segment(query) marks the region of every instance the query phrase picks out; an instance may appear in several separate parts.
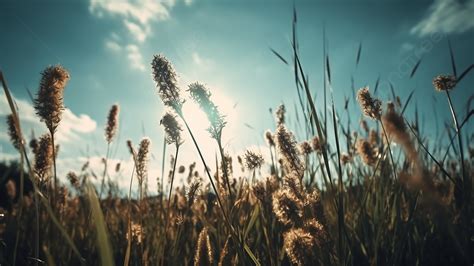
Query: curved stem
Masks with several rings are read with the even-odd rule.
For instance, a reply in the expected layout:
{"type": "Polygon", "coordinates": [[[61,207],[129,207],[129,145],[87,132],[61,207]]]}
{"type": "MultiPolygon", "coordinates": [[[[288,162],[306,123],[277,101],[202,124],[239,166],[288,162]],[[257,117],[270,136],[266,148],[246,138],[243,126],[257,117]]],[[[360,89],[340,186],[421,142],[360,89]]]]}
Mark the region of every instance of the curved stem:
{"type": "Polygon", "coordinates": [[[102,196],[102,194],[105,184],[105,179],[107,175],[107,169],[108,161],[110,146],[110,141],[109,143],[108,141],[107,146],[105,161],[104,170],[102,178],[102,182],[99,195],[99,200],[102,196]]]}
{"type": "MultiPolygon", "coordinates": [[[[226,184],[227,182],[227,187],[229,194],[230,199],[232,200],[233,198],[232,190],[231,190],[229,177],[228,174],[228,168],[226,160],[224,155],[224,151],[222,145],[220,137],[217,141],[218,146],[221,157],[222,165],[223,169],[223,173],[226,184]]],[[[228,203],[231,204],[231,202],[228,203]]]]}

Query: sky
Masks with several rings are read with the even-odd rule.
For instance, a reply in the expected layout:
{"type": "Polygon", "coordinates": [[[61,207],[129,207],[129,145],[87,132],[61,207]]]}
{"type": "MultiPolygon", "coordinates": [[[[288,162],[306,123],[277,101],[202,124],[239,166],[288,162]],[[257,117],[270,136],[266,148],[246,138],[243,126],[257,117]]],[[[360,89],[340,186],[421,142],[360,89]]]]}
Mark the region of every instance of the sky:
{"type": "MultiPolygon", "coordinates": [[[[150,189],[156,188],[154,180],[161,172],[163,129],[158,125],[164,109],[151,76],[150,64],[154,54],[163,54],[174,64],[184,96],[187,84],[197,81],[204,83],[212,93],[212,97],[229,123],[223,132],[225,147],[230,153],[242,154],[247,147],[265,152],[263,131],[275,128],[269,109],[285,103],[291,121],[298,100],[291,67],[284,64],[271,52],[270,48],[281,54],[286,60],[291,61],[291,26],[294,4],[297,12],[299,46],[302,60],[318,110],[323,112],[323,28],[325,28],[335,104],[343,121],[348,118],[342,112],[345,98],[351,98],[349,109],[352,121],[358,121],[362,114],[353,101],[351,75],[356,89],[367,85],[372,88],[380,76],[377,97],[388,101],[391,97],[389,82],[394,85],[396,94],[404,101],[413,89],[415,94],[407,113],[409,117],[417,109],[423,124],[423,134],[432,138],[439,136],[449,118],[449,111],[445,96],[434,91],[431,80],[437,75],[452,73],[447,40],[452,42],[458,73],[474,62],[472,48],[474,44],[474,0],[397,1],[393,0],[373,1],[323,1],[245,0],[241,1],[175,0],[130,0],[108,1],[86,0],[50,1],[0,1],[0,67],[16,100],[24,132],[38,136],[46,131],[36,117],[28,91],[35,97],[42,70],[49,65],[62,64],[70,73],[71,79],[66,88],[64,98],[66,109],[57,134],[60,147],[58,168],[62,181],[68,170],[78,171],[87,159],[99,173],[102,158],[106,152],[104,132],[108,110],[115,102],[121,106],[119,135],[112,146],[111,163],[121,162],[123,166],[117,180],[123,188],[128,184],[132,165],[125,142],[129,138],[136,146],[144,135],[152,139],[152,154],[150,162],[150,189]],[[421,63],[414,77],[410,79],[410,73],[419,58],[421,63]],[[360,43],[362,47],[360,63],[356,66],[356,55],[360,43]]],[[[189,99],[185,105],[185,113],[212,166],[217,146],[205,130],[207,126],[205,116],[189,99]]],[[[465,78],[452,93],[454,104],[463,118],[466,112],[466,105],[474,90],[469,86],[474,80],[472,75],[465,78]]],[[[11,160],[18,157],[8,139],[5,123],[0,123],[0,160],[11,160]]],[[[185,165],[197,160],[197,154],[188,135],[184,131],[185,141],[177,163],[185,165]]],[[[0,94],[0,116],[2,120],[10,112],[2,90],[0,94]]],[[[165,172],[170,169],[167,161],[165,172]]],[[[466,128],[472,130],[472,122],[466,128]]]]}

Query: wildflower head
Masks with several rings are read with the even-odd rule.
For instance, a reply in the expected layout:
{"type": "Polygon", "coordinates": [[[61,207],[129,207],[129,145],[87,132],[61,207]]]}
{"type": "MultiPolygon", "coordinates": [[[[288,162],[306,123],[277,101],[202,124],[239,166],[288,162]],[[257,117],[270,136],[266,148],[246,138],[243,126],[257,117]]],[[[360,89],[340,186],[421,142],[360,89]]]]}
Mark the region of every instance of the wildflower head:
{"type": "Polygon", "coordinates": [[[180,95],[180,90],[177,84],[177,76],[175,71],[171,63],[167,58],[162,55],[155,55],[151,63],[152,67],[152,74],[159,94],[163,102],[166,106],[170,107],[175,110],[178,114],[182,114],[182,106],[184,102],[180,95]]]}
{"type": "Polygon", "coordinates": [[[197,82],[190,84],[188,90],[190,94],[193,99],[200,107],[206,114],[210,123],[208,130],[212,137],[217,140],[220,140],[223,128],[225,127],[226,123],[223,115],[221,115],[216,105],[211,101],[210,96],[211,98],[211,93],[206,89],[204,85],[197,82]]]}
{"type": "Polygon", "coordinates": [[[162,118],[160,122],[163,126],[165,130],[166,138],[166,142],[169,144],[173,144],[173,143],[178,146],[182,144],[183,142],[181,135],[182,128],[177,119],[176,120],[176,116],[169,112],[166,112],[164,116],[162,118]]]}
{"type": "Polygon", "coordinates": [[[68,72],[60,65],[47,67],[42,73],[42,76],[37,97],[34,102],[34,107],[38,116],[40,117],[41,121],[45,122],[47,127],[50,132],[54,132],[59,124],[64,107],[63,100],[63,95],[64,89],[70,77],[68,72]]]}
{"type": "Polygon", "coordinates": [[[437,75],[433,80],[433,84],[434,88],[438,91],[447,91],[451,90],[456,86],[457,82],[457,80],[455,76],[451,75],[437,75]]]}
{"type": "Polygon", "coordinates": [[[378,120],[380,118],[381,114],[381,101],[377,99],[372,97],[367,86],[359,90],[357,95],[357,99],[359,103],[364,114],[365,115],[370,118],[378,120]]]}
{"type": "Polygon", "coordinates": [[[105,131],[105,136],[107,143],[111,143],[113,139],[116,134],[118,127],[118,121],[119,113],[120,109],[118,104],[114,104],[111,108],[108,115],[107,121],[107,125],[105,131]]]}

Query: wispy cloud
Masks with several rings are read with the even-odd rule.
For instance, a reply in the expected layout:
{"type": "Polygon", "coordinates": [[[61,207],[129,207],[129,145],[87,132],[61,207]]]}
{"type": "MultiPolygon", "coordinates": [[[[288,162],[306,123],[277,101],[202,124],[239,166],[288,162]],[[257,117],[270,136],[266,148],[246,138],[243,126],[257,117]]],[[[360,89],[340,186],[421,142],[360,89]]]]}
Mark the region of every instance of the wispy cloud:
{"type": "Polygon", "coordinates": [[[127,45],[126,50],[128,55],[127,55],[130,62],[132,68],[137,69],[141,71],[145,71],[145,66],[143,62],[143,57],[139,50],[139,47],[136,45],[127,45]]]}
{"type": "Polygon", "coordinates": [[[472,19],[474,12],[474,0],[461,1],[457,0],[436,0],[430,7],[427,15],[416,25],[411,29],[411,33],[421,36],[425,36],[429,34],[437,32],[446,33],[462,33],[474,28],[474,20],[472,19]]]}
{"type": "MultiPolygon", "coordinates": [[[[85,134],[93,132],[97,128],[97,123],[89,116],[85,114],[74,114],[71,110],[66,108],[63,113],[62,119],[56,134],[58,142],[64,143],[76,140],[80,137],[80,134],[85,134]]],[[[33,130],[38,133],[42,132],[46,132],[46,127],[39,120],[32,105],[28,101],[21,99],[15,99],[19,112],[24,134],[31,132],[33,130]]],[[[0,94],[0,117],[4,117],[11,113],[3,90],[0,94]]],[[[7,131],[5,122],[0,123],[1,134],[5,136],[7,131]]]]}
{"type": "Polygon", "coordinates": [[[175,0],[121,0],[117,1],[113,0],[90,0],[89,10],[92,14],[100,18],[105,18],[110,17],[120,19],[124,29],[132,38],[126,41],[119,42],[117,38],[107,39],[105,42],[106,49],[116,52],[121,51],[125,51],[131,67],[133,69],[144,71],[145,67],[139,45],[144,43],[152,34],[152,23],[166,20],[170,18],[170,12],[175,4],[175,0]]]}
{"type": "Polygon", "coordinates": [[[109,50],[113,51],[114,52],[118,52],[122,50],[122,48],[116,41],[112,40],[106,40],[105,43],[105,47],[109,50]]]}

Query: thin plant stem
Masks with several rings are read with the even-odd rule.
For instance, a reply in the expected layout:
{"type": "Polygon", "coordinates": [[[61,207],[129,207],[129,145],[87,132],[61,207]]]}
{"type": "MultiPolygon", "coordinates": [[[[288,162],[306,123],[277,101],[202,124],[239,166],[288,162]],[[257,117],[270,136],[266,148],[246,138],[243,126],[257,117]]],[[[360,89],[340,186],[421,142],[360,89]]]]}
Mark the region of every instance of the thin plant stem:
{"type": "Polygon", "coordinates": [[[102,193],[104,189],[105,183],[105,179],[107,175],[107,171],[108,161],[110,146],[110,142],[107,142],[107,147],[105,160],[104,165],[104,170],[102,178],[102,182],[99,195],[99,200],[102,196],[102,193]]]}

